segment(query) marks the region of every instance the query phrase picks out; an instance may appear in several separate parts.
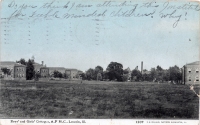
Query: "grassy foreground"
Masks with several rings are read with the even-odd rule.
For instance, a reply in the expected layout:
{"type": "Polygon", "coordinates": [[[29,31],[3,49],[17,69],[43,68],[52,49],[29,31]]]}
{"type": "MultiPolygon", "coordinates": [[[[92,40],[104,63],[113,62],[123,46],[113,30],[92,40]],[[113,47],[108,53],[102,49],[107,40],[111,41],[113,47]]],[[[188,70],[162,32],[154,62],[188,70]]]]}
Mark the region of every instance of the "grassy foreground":
{"type": "MultiPolygon", "coordinates": [[[[9,117],[24,118],[149,118],[165,118],[169,119],[176,118],[198,119],[198,98],[190,89],[189,91],[189,86],[183,85],[174,85],[166,83],[161,84],[153,83],[136,83],[128,82],[130,83],[108,82],[84,81],[81,85],[79,81],[75,81],[71,82],[67,81],[58,82],[60,81],[46,82],[37,82],[36,88],[34,82],[21,82],[9,81],[8,80],[6,84],[5,81],[1,81],[1,92],[0,90],[1,103],[4,110],[4,114],[9,117]]],[[[200,86],[195,86],[196,91],[200,86]]]]}

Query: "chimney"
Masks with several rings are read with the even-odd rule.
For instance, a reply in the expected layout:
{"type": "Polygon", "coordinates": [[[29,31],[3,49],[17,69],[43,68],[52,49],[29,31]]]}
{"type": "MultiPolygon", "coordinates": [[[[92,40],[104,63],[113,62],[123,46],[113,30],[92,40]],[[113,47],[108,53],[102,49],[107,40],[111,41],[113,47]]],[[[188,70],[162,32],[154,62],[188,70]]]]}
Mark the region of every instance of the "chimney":
{"type": "Polygon", "coordinates": [[[44,63],[42,60],[42,65],[43,67],[43,63],[44,63]]]}
{"type": "Polygon", "coordinates": [[[141,72],[143,75],[143,60],[141,63],[141,72]]]}

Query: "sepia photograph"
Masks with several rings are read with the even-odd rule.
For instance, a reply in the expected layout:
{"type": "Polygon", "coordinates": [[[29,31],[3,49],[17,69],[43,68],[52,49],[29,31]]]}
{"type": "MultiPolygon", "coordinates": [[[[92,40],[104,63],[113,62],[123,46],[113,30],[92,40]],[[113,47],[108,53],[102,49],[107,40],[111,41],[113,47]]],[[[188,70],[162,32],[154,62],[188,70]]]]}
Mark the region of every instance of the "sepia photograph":
{"type": "Polygon", "coordinates": [[[146,120],[135,122],[148,124],[148,119],[157,120],[190,120],[194,120],[198,122],[199,118],[200,90],[199,75],[200,65],[199,61],[200,35],[199,29],[200,9],[199,1],[193,1],[181,0],[175,1],[161,0],[132,0],[128,1],[124,0],[55,0],[0,0],[0,15],[1,19],[0,30],[0,119],[13,119],[8,122],[15,124],[32,123],[43,123],[43,119],[47,119],[45,123],[53,123],[49,119],[53,119],[58,123],[57,119],[68,119],[60,122],[67,123],[84,123],[84,120],[80,121],[78,119],[125,119],[146,120]],[[16,119],[30,119],[25,121],[20,121],[16,119]]]}

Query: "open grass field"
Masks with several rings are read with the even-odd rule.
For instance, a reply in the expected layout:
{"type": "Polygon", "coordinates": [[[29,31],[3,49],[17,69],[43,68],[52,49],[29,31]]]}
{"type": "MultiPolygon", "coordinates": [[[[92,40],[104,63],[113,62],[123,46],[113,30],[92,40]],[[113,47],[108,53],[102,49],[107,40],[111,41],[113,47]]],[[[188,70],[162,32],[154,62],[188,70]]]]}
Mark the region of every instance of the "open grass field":
{"type": "MultiPolygon", "coordinates": [[[[143,82],[127,82],[129,83],[111,82],[83,81],[82,85],[79,81],[61,81],[41,82],[37,82],[35,87],[34,82],[30,82],[22,81],[24,82],[7,81],[5,84],[5,81],[1,81],[1,89],[0,93],[1,99],[1,104],[3,109],[2,114],[10,118],[145,118],[180,119],[198,119],[198,97],[191,91],[187,85],[174,85],[166,83],[159,84],[155,83],[143,82]]],[[[196,92],[200,86],[195,86],[196,92]]]]}

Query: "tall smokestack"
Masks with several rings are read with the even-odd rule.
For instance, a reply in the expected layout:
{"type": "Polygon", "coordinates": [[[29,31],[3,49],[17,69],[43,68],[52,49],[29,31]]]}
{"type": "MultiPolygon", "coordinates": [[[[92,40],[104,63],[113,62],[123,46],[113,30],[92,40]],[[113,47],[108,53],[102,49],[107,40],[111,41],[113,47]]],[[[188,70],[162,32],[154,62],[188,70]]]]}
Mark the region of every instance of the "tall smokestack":
{"type": "Polygon", "coordinates": [[[42,65],[43,67],[43,63],[44,63],[42,60],[42,65]]]}
{"type": "Polygon", "coordinates": [[[143,60],[141,63],[141,72],[143,75],[143,60]]]}

